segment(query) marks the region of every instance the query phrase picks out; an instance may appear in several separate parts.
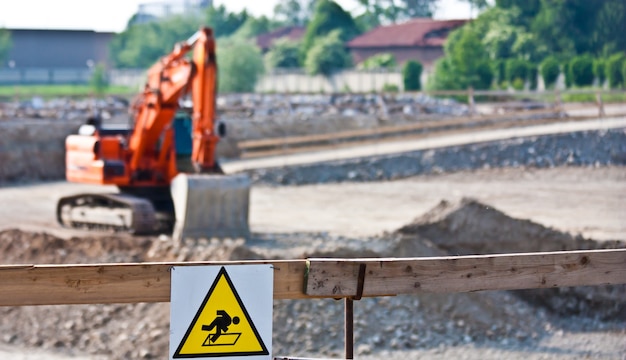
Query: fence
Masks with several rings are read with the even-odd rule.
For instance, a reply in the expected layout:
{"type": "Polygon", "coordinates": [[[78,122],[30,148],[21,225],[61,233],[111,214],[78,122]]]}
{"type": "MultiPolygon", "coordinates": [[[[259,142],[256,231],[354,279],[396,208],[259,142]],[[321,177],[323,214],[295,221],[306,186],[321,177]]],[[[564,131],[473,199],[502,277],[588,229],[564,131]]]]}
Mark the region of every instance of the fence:
{"type": "MultiPolygon", "coordinates": [[[[377,70],[346,70],[327,77],[321,75],[311,76],[300,70],[284,71],[277,70],[262,76],[257,83],[255,91],[260,92],[317,92],[366,92],[381,91],[387,86],[394,86],[398,89],[403,89],[401,73],[397,71],[377,70]]],[[[66,84],[87,84],[94,69],[86,68],[55,69],[51,68],[30,68],[26,69],[0,68],[0,85],[66,84]]],[[[107,73],[110,84],[115,85],[139,88],[146,82],[146,69],[111,69],[107,73]]]]}
{"type": "Polygon", "coordinates": [[[310,75],[301,70],[276,70],[263,76],[257,83],[255,88],[255,92],[299,93],[325,93],[348,92],[366,92],[381,91],[387,87],[403,88],[402,77],[400,71],[386,70],[347,70],[335,73],[329,76],[317,75],[310,75]]]}
{"type": "MultiPolygon", "coordinates": [[[[89,68],[29,68],[25,69],[5,68],[0,68],[0,85],[40,85],[44,84],[51,85],[61,85],[65,84],[74,85],[81,85],[88,84],[92,76],[94,70],[89,68]]],[[[112,69],[107,72],[107,76],[111,85],[117,85],[139,88],[144,84],[146,77],[146,71],[142,69],[128,69],[122,70],[112,69]]]]}
{"type": "MultiPolygon", "coordinates": [[[[380,142],[395,139],[453,132],[463,129],[481,130],[545,124],[556,122],[585,120],[597,118],[626,116],[626,91],[591,90],[547,91],[476,91],[469,89],[465,91],[429,91],[417,93],[404,93],[399,96],[392,93],[372,95],[377,98],[375,104],[366,104],[362,106],[376,109],[376,115],[381,118],[402,113],[409,105],[402,101],[412,97],[416,98],[424,94],[467,99],[467,113],[463,116],[438,115],[434,117],[419,110],[414,122],[395,125],[391,123],[384,126],[337,131],[330,133],[242,140],[237,142],[237,146],[243,157],[252,157],[287,154],[324,148],[330,146],[336,147],[357,142],[380,142]],[[565,103],[562,97],[583,95],[594,102],[565,103]],[[619,104],[605,104],[604,98],[617,95],[622,97],[619,104]],[[485,99],[489,101],[479,102],[475,99],[485,99]]],[[[277,106],[283,106],[282,113],[296,113],[300,105],[307,107],[335,107],[336,112],[340,113],[355,106],[361,106],[351,101],[339,101],[340,105],[323,102],[316,104],[307,103],[303,104],[284,100],[277,106]]],[[[253,114],[259,109],[251,105],[239,107],[238,112],[253,114]]],[[[328,94],[331,98],[350,97],[350,94],[328,94]]],[[[362,108],[355,108],[355,112],[361,112],[362,108]]]]}
{"type": "Polygon", "coordinates": [[[573,251],[486,255],[412,258],[326,259],[224,262],[142,263],[78,265],[0,265],[0,306],[131,303],[146,302],[170,302],[170,269],[175,266],[270,264],[274,267],[274,299],[341,298],[345,300],[345,332],[346,358],[353,359],[353,301],[366,297],[392,296],[402,294],[470,292],[478,291],[547,288],[574,286],[626,284],[626,249],[573,251]]]}

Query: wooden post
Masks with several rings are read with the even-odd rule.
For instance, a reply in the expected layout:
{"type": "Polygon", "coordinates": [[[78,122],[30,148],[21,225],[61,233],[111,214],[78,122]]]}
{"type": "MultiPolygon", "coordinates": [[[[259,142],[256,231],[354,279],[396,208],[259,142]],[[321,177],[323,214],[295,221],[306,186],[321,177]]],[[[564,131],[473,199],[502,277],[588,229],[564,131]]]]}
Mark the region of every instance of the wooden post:
{"type": "Polygon", "coordinates": [[[470,86],[468,90],[468,100],[470,116],[473,116],[475,113],[475,108],[474,91],[473,87],[470,86]]]}
{"type": "Polygon", "coordinates": [[[599,113],[599,117],[602,118],[606,116],[603,104],[601,93],[602,92],[598,91],[596,93],[596,104],[598,105],[599,113]]]}
{"type": "Polygon", "coordinates": [[[344,302],[345,310],[344,326],[345,352],[345,359],[354,359],[354,339],[353,335],[354,331],[353,312],[353,304],[354,302],[352,298],[345,298],[344,302]]]}
{"type": "Polygon", "coordinates": [[[563,111],[562,106],[562,102],[560,93],[558,89],[558,88],[555,87],[555,107],[556,109],[559,113],[563,111]]]}

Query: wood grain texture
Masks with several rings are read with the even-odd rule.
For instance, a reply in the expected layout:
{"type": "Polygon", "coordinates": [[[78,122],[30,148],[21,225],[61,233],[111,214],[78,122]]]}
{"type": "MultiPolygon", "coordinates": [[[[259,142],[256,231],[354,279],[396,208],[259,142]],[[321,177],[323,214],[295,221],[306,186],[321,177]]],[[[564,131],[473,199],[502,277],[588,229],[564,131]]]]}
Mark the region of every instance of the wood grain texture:
{"type": "Polygon", "coordinates": [[[613,284],[626,283],[626,248],[616,250],[603,250],[469,256],[392,259],[309,259],[307,267],[306,294],[311,296],[340,298],[356,296],[359,264],[366,264],[363,293],[367,297],[416,293],[443,293],[542,288],[613,284]]]}
{"type": "Polygon", "coordinates": [[[261,264],[272,264],[274,268],[274,298],[279,299],[294,299],[306,297],[303,291],[303,281],[306,264],[305,260],[288,261],[209,262],[171,263],[100,264],[96,265],[4,265],[0,267],[0,306],[80,304],[132,303],[145,302],[170,302],[170,269],[174,266],[261,264]]]}
{"type": "Polygon", "coordinates": [[[274,299],[295,299],[328,297],[333,298],[352,297],[356,295],[360,264],[366,264],[363,289],[363,296],[382,296],[426,292],[466,292],[486,290],[503,290],[626,283],[626,249],[610,250],[444,257],[418,258],[350,259],[323,259],[268,261],[106,264],[82,265],[0,265],[0,306],[158,302],[168,302],[170,297],[170,269],[174,266],[269,264],[274,265],[274,299]]]}

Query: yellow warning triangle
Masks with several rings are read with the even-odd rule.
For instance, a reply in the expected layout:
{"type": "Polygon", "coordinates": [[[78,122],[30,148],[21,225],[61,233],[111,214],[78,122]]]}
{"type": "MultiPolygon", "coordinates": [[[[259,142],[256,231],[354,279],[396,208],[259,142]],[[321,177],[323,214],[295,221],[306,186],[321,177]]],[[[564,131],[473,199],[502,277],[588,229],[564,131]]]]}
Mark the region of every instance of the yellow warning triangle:
{"type": "Polygon", "coordinates": [[[270,355],[224,267],[222,267],[185,334],[172,358],[193,358],[231,356],[270,355]]]}

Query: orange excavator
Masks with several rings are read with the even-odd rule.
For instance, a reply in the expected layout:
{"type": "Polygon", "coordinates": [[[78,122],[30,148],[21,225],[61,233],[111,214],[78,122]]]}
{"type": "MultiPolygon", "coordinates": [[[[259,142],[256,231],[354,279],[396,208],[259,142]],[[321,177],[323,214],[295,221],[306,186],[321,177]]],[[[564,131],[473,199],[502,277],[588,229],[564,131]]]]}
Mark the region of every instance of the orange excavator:
{"type": "Polygon", "coordinates": [[[66,138],[66,179],[71,182],[111,185],[116,185],[120,191],[116,193],[99,193],[79,194],[61,198],[57,205],[57,219],[60,224],[67,227],[109,229],[139,234],[174,231],[175,237],[246,237],[248,232],[248,216],[249,180],[244,175],[223,175],[216,160],[216,145],[226,129],[216,123],[217,64],[214,38],[211,28],[202,28],[187,40],[177,44],[171,53],[163,57],[148,70],[146,87],[133,103],[130,129],[106,128],[98,118],[93,118],[80,128],[78,134],[66,138]],[[189,96],[192,102],[191,117],[191,129],[181,135],[179,127],[174,126],[180,102],[189,96]],[[177,152],[176,140],[186,137],[191,141],[190,157],[177,152]],[[190,164],[195,174],[182,174],[183,163],[190,164]]]}

